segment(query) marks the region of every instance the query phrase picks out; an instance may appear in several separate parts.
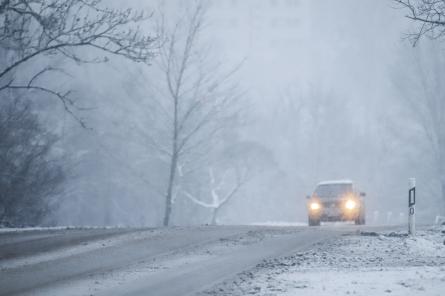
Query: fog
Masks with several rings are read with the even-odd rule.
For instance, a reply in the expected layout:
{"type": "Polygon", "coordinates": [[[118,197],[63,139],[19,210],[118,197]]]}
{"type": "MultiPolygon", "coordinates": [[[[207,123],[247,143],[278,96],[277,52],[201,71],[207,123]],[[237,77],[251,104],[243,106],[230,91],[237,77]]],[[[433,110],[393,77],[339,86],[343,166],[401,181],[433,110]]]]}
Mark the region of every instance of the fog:
{"type": "MultiPolygon", "coordinates": [[[[210,74],[221,78],[228,72],[227,83],[220,91],[230,91],[230,116],[223,116],[209,126],[189,147],[199,147],[180,160],[172,190],[171,225],[220,224],[245,224],[271,222],[307,222],[306,196],[312,194],[319,181],[351,178],[366,195],[367,222],[376,224],[405,222],[407,214],[408,178],[415,177],[417,181],[417,219],[422,223],[432,223],[436,215],[444,214],[445,205],[440,178],[444,162],[436,151],[445,148],[430,137],[431,126],[438,128],[442,121],[425,122],[430,117],[421,101],[431,93],[444,93],[439,76],[444,75],[443,44],[437,40],[422,39],[415,47],[405,37],[415,26],[392,1],[230,0],[204,1],[204,23],[194,58],[201,63],[205,56],[204,66],[190,71],[191,77],[210,74]],[[210,137],[213,128],[218,129],[216,137],[210,137]]],[[[154,57],[149,66],[111,55],[106,63],[79,63],[59,57],[46,57],[32,64],[30,68],[50,62],[64,69],[69,75],[54,74],[44,80],[50,86],[72,90],[78,107],[71,115],[58,100],[43,96],[37,103],[39,117],[52,132],[60,136],[54,152],[63,157],[67,173],[62,191],[56,195],[54,211],[43,222],[50,225],[109,225],[158,226],[163,224],[169,169],[162,147],[170,147],[169,123],[162,114],[172,105],[162,98],[168,88],[162,68],[162,55],[158,51],[163,43],[153,45],[154,57]],[[82,127],[76,117],[87,125],[82,127]]],[[[145,0],[103,2],[118,10],[128,7],[153,13],[142,25],[144,33],[158,37],[161,22],[168,32],[178,19],[193,13],[194,1],[170,0],[163,2],[145,0]]],[[[80,49],[84,56],[96,57],[96,49],[80,49]]],[[[176,26],[180,45],[185,33],[182,26],[176,26]]]]}

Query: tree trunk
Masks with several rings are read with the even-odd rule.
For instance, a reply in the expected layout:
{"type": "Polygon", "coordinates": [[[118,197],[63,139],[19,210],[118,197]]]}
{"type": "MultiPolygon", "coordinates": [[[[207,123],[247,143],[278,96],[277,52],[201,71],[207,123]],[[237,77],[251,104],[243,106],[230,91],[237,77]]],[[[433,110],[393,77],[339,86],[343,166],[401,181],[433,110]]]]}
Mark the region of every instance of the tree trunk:
{"type": "Polygon", "coordinates": [[[4,226],[6,224],[7,218],[6,220],[7,214],[6,208],[5,210],[4,208],[4,213],[1,215],[0,220],[0,226],[4,226]]]}
{"type": "Polygon", "coordinates": [[[177,160],[177,155],[173,154],[171,163],[170,168],[170,172],[166,196],[165,212],[164,217],[163,226],[169,226],[171,213],[172,209],[172,199],[173,189],[175,181],[176,176],[177,160]]]}
{"type": "Polygon", "coordinates": [[[1,216],[0,223],[0,225],[13,226],[14,223],[12,221],[8,221],[8,217],[9,219],[11,215],[10,215],[12,204],[12,199],[10,199],[9,202],[5,202],[5,203],[3,206],[3,212],[1,216]]]}
{"type": "MultiPolygon", "coordinates": [[[[442,203],[440,207],[442,211],[442,213],[440,213],[445,215],[445,153],[443,149],[445,149],[445,137],[439,137],[438,152],[437,151],[438,157],[437,161],[438,165],[438,171],[441,188],[441,200],[440,198],[441,203],[442,203]]],[[[437,133],[441,135],[444,133],[439,130],[435,133],[437,133]]]]}
{"type": "Polygon", "coordinates": [[[217,225],[216,219],[217,219],[219,208],[214,208],[212,212],[212,216],[211,225],[217,225]]]}
{"type": "Polygon", "coordinates": [[[442,214],[445,214],[445,175],[442,175],[440,180],[441,184],[441,194],[442,208],[441,206],[442,210],[442,214]]]}
{"type": "Polygon", "coordinates": [[[107,178],[106,181],[106,186],[105,193],[103,196],[103,200],[104,220],[104,226],[108,226],[112,225],[112,219],[111,217],[112,213],[112,208],[111,183],[109,178],[107,178]]]}
{"type": "Polygon", "coordinates": [[[178,104],[179,82],[177,85],[176,91],[173,95],[174,105],[174,110],[172,144],[172,155],[171,159],[170,168],[169,178],[166,195],[166,201],[164,218],[163,225],[165,227],[169,226],[172,209],[172,201],[173,189],[175,181],[176,176],[177,164],[179,155],[178,146],[178,104]]]}

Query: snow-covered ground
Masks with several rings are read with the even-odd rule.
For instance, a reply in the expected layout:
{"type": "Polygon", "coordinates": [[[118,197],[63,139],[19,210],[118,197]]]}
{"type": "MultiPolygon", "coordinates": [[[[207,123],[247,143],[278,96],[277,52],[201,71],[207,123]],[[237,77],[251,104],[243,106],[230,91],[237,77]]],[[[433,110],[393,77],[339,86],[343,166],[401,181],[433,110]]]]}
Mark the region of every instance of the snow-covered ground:
{"type": "Polygon", "coordinates": [[[319,243],[309,251],[296,253],[291,256],[264,261],[253,269],[242,273],[206,291],[201,295],[257,295],[261,296],[284,295],[288,296],[293,295],[367,295],[434,295],[441,296],[445,295],[445,227],[436,226],[420,230],[415,237],[409,237],[403,232],[359,232],[319,243]]]}

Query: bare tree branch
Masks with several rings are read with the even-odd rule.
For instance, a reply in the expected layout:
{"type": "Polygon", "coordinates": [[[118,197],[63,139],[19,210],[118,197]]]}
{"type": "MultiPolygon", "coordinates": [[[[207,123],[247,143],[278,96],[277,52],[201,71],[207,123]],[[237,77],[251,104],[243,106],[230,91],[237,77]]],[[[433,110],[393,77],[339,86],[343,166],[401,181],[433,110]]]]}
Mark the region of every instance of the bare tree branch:
{"type": "MultiPolygon", "coordinates": [[[[64,109],[74,116],[72,100],[68,96],[46,86],[34,87],[34,81],[44,74],[62,70],[49,66],[39,70],[29,78],[25,74],[17,83],[15,76],[19,76],[22,66],[44,56],[48,57],[59,54],[78,63],[104,62],[108,60],[107,55],[114,55],[123,57],[133,61],[149,64],[154,56],[156,38],[143,33],[138,24],[150,18],[150,14],[129,9],[125,10],[115,10],[104,7],[101,0],[1,0],[0,5],[0,47],[8,53],[8,58],[3,65],[0,65],[0,92],[8,89],[37,90],[48,93],[57,97],[64,103],[64,109]],[[97,56],[87,59],[80,53],[79,48],[89,48],[97,49],[97,56]],[[105,54],[104,58],[98,55],[105,54]]],[[[82,122],[79,117],[75,116],[77,121],[82,122]]]]}
{"type": "Polygon", "coordinates": [[[412,20],[419,25],[417,30],[407,34],[407,38],[411,41],[413,46],[416,46],[420,39],[424,36],[433,39],[439,39],[445,36],[445,0],[393,0],[399,7],[408,11],[407,18],[412,20]]]}

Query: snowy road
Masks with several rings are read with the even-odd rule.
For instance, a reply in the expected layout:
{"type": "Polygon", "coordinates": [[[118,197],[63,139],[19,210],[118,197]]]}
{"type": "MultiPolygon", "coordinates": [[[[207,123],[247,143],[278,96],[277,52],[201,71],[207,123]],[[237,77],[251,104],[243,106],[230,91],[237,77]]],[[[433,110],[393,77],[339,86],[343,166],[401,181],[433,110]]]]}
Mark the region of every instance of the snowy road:
{"type": "Polygon", "coordinates": [[[284,256],[300,251],[307,251],[320,242],[348,233],[355,233],[360,228],[346,225],[315,228],[301,227],[233,226],[156,229],[80,229],[41,231],[9,232],[0,233],[0,295],[158,295],[191,295],[215,285],[224,280],[253,267],[265,259],[284,256]]]}

